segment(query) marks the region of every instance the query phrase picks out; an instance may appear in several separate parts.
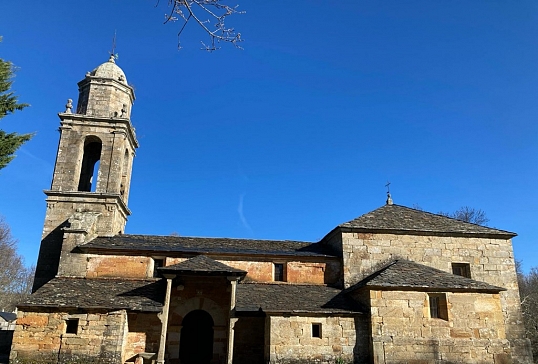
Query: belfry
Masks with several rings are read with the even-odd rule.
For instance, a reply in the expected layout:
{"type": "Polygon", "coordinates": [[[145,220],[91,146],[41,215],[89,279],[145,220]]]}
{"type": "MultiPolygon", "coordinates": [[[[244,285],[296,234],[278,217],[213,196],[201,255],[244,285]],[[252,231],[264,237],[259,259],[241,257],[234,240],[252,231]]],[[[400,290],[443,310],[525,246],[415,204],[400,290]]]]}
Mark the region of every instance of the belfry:
{"type": "Polygon", "coordinates": [[[34,291],[58,274],[73,276],[85,276],[85,265],[74,258],[70,252],[77,244],[94,236],[110,236],[123,233],[129,212],[127,205],[131,178],[131,171],[135,150],[138,146],[134,129],[130,121],[131,109],[135,98],[133,88],[128,85],[124,72],[115,64],[115,60],[112,55],[109,60],[86,74],[85,78],[79,82],[79,96],[75,114],[72,110],[71,99],[67,103],[65,112],[59,114],[60,120],[60,138],[52,182],[50,190],[46,190],[47,209],[34,284],[34,291]]]}

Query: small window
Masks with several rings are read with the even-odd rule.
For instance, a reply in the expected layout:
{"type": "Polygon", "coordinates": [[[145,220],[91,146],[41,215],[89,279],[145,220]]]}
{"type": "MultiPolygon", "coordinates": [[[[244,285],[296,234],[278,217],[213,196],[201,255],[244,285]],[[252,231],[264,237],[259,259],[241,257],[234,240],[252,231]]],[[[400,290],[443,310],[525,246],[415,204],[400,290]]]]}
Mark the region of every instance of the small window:
{"type": "Polygon", "coordinates": [[[312,337],[317,338],[321,338],[322,336],[321,327],[321,323],[313,323],[312,326],[312,337]]]}
{"type": "Polygon", "coordinates": [[[274,281],[285,281],[285,273],[284,264],[280,263],[274,263],[274,281]]]}
{"type": "Polygon", "coordinates": [[[452,271],[454,275],[463,276],[461,277],[471,278],[470,269],[470,264],[466,263],[452,263],[452,271]]]}
{"type": "Polygon", "coordinates": [[[78,330],[79,320],[78,318],[71,318],[67,320],[66,321],[66,334],[77,334],[78,330]]]}
{"type": "Polygon", "coordinates": [[[155,277],[155,278],[159,276],[159,273],[157,268],[164,267],[165,260],[163,259],[153,259],[154,263],[153,272],[153,277],[155,277]]]}
{"type": "Polygon", "coordinates": [[[448,311],[446,299],[446,294],[429,294],[430,318],[436,318],[446,320],[448,320],[448,311]]]}

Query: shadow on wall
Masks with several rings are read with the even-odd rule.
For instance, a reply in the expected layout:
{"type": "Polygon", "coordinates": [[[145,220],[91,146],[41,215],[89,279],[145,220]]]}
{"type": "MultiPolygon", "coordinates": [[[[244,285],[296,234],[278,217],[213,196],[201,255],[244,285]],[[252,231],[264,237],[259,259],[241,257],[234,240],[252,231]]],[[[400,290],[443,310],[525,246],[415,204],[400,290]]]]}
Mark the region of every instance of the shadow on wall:
{"type": "Polygon", "coordinates": [[[57,275],[60,258],[64,234],[63,228],[69,224],[66,220],[46,236],[41,242],[38,259],[38,263],[36,267],[35,277],[33,286],[32,293],[41,287],[57,275]]]}

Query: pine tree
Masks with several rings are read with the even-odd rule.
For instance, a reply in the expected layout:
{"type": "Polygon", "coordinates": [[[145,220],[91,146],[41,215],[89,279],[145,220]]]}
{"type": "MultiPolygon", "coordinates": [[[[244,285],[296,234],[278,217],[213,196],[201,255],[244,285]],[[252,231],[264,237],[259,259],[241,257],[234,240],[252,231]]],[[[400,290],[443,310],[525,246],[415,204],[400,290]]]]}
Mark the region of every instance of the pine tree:
{"type": "MultiPolygon", "coordinates": [[[[18,110],[21,110],[28,106],[28,104],[18,103],[18,98],[11,89],[14,73],[15,71],[12,63],[4,60],[0,58],[0,119],[18,110]]],[[[21,145],[32,137],[32,134],[7,133],[0,129],[0,169],[4,168],[14,157],[14,153],[21,145]]]]}

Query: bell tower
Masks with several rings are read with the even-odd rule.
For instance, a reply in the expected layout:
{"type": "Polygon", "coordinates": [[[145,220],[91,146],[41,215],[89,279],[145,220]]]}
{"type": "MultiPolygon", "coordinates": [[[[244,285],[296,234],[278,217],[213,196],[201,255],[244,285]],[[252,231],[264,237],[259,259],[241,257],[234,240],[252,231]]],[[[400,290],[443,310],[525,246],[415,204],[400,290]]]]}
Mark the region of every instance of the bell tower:
{"type": "Polygon", "coordinates": [[[65,111],[59,114],[60,122],[60,137],[51,188],[45,191],[47,208],[34,285],[34,291],[55,276],[82,276],[85,272],[85,263],[80,254],[76,254],[76,247],[97,236],[109,236],[123,233],[127,219],[130,214],[128,203],[133,158],[138,144],[133,126],[130,121],[131,109],[135,98],[133,89],[127,82],[124,72],[116,65],[114,55],[109,60],[86,74],[85,78],[78,83],[79,95],[76,110],[73,114],[72,100],[68,100],[65,111]]]}

